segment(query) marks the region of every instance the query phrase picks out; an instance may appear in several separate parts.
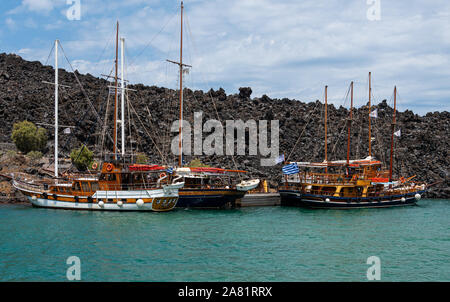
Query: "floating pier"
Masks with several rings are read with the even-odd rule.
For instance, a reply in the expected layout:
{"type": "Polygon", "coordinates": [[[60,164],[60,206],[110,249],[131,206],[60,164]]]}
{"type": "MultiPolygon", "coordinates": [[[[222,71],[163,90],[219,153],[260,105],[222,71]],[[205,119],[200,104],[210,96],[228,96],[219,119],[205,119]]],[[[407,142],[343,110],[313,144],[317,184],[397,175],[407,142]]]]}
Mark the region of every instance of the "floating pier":
{"type": "Polygon", "coordinates": [[[246,207],[269,206],[279,206],[280,204],[280,195],[277,191],[276,193],[252,193],[246,194],[243,198],[238,201],[237,200],[236,206],[241,207],[246,207]]]}

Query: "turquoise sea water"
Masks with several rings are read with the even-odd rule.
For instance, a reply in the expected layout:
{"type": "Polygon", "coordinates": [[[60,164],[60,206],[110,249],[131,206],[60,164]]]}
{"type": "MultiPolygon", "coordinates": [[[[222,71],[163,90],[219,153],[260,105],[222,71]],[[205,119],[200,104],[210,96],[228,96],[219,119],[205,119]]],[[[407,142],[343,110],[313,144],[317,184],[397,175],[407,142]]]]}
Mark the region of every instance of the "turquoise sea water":
{"type": "Polygon", "coordinates": [[[366,272],[369,267],[366,261],[369,256],[378,256],[381,260],[381,281],[450,281],[450,200],[421,200],[418,206],[382,209],[350,210],[313,210],[279,207],[246,208],[234,210],[178,210],[168,213],[126,213],[70,211],[33,208],[27,205],[0,205],[0,281],[66,281],[67,259],[71,255],[81,259],[81,280],[86,281],[367,281],[366,272]]]}

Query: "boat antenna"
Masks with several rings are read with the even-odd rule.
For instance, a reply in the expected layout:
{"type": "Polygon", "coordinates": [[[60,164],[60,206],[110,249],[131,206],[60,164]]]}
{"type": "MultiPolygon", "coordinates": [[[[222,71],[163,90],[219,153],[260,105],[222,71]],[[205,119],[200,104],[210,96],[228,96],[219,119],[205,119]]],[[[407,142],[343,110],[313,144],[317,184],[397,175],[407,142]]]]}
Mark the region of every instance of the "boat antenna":
{"type": "Polygon", "coordinates": [[[391,139],[390,158],[389,178],[389,181],[393,180],[392,179],[392,172],[393,162],[394,142],[394,134],[396,122],[396,99],[397,89],[395,85],[394,90],[394,105],[393,120],[391,124],[391,139]]]}
{"type": "Polygon", "coordinates": [[[348,121],[348,129],[347,148],[347,166],[349,165],[350,157],[350,144],[351,126],[352,120],[353,102],[353,80],[351,83],[351,103],[349,116],[348,121]]]}
{"type": "Polygon", "coordinates": [[[183,67],[192,67],[191,65],[183,64],[183,12],[184,8],[183,1],[181,1],[181,26],[180,49],[180,61],[178,62],[167,60],[165,60],[169,62],[175,64],[179,66],[179,72],[180,80],[179,78],[180,86],[180,93],[179,97],[180,103],[179,113],[180,117],[179,122],[179,166],[182,167],[183,163],[183,154],[182,150],[183,142],[182,130],[183,126],[183,67]]]}
{"type": "Polygon", "coordinates": [[[324,123],[325,141],[325,161],[327,164],[326,169],[325,167],[325,172],[328,173],[328,168],[327,151],[327,115],[327,90],[328,86],[325,86],[325,118],[324,123]]]}

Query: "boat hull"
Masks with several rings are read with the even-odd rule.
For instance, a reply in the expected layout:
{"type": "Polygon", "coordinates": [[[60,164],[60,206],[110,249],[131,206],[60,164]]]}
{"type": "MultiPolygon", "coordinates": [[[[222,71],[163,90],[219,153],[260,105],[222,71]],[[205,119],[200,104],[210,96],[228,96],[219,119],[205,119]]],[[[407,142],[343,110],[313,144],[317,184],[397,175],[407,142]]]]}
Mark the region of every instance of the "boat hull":
{"type": "Polygon", "coordinates": [[[299,191],[293,190],[279,190],[282,206],[291,206],[322,209],[343,209],[366,208],[376,208],[413,205],[417,204],[416,194],[422,194],[426,191],[419,191],[398,195],[379,197],[353,198],[337,197],[309,194],[303,194],[299,191]]]}
{"type": "Polygon", "coordinates": [[[187,208],[232,208],[236,207],[236,202],[244,196],[246,192],[232,189],[190,189],[184,188],[179,190],[179,199],[177,203],[176,207],[187,208]]]}

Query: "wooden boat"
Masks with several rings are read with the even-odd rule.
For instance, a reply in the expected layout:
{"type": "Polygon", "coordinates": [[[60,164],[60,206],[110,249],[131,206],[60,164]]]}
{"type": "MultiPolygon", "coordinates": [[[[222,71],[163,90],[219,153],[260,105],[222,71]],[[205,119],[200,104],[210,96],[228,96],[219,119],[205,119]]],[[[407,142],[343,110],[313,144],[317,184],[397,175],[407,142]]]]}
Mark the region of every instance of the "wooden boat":
{"type": "MultiPolygon", "coordinates": [[[[58,58],[57,54],[58,48],[58,41],[55,42],[55,172],[54,178],[38,178],[22,173],[16,173],[13,178],[13,186],[24,194],[34,206],[39,207],[62,209],[91,210],[134,211],[153,211],[162,212],[174,209],[178,200],[178,191],[184,184],[180,179],[166,173],[167,167],[156,165],[139,165],[132,163],[133,155],[125,155],[124,106],[124,93],[125,88],[123,77],[123,53],[124,47],[122,38],[122,85],[118,87],[118,76],[117,72],[119,23],[117,21],[115,73],[115,85],[114,126],[113,145],[114,151],[112,156],[107,156],[101,166],[100,172],[86,174],[66,172],[59,176],[58,167],[58,58]],[[117,144],[118,89],[122,89],[122,117],[121,121],[122,127],[122,149],[119,155],[117,144]]],[[[91,167],[95,170],[99,167],[91,167]]]]}
{"type": "Polygon", "coordinates": [[[237,173],[245,173],[245,171],[228,170],[219,168],[193,168],[185,167],[176,169],[176,174],[183,178],[185,185],[180,189],[179,193],[180,197],[176,207],[211,208],[234,208],[247,191],[254,189],[259,184],[259,180],[253,180],[237,182],[237,173]]]}
{"type": "Polygon", "coordinates": [[[162,212],[172,210],[178,201],[178,190],[183,186],[183,182],[168,183],[169,177],[166,172],[166,167],[158,166],[146,166],[131,164],[104,162],[100,174],[71,174],[59,179],[37,179],[25,174],[14,174],[13,186],[24,194],[34,206],[39,207],[65,209],[88,210],[133,211],[153,211],[162,212]]]}
{"type": "Polygon", "coordinates": [[[290,206],[297,206],[313,208],[338,208],[342,209],[402,206],[415,204],[420,199],[427,188],[427,184],[414,181],[415,176],[406,178],[402,177],[394,178],[392,171],[394,144],[394,134],[396,122],[396,101],[397,89],[394,87],[394,112],[391,127],[391,145],[389,170],[383,169],[382,163],[371,156],[370,105],[371,87],[370,83],[371,75],[369,72],[369,156],[364,159],[350,160],[350,142],[353,102],[353,81],[351,85],[351,102],[350,115],[348,121],[347,159],[338,161],[327,161],[327,87],[325,87],[325,160],[321,162],[292,162],[284,168],[285,172],[284,183],[280,184],[279,189],[281,200],[281,205],[290,206]]]}

